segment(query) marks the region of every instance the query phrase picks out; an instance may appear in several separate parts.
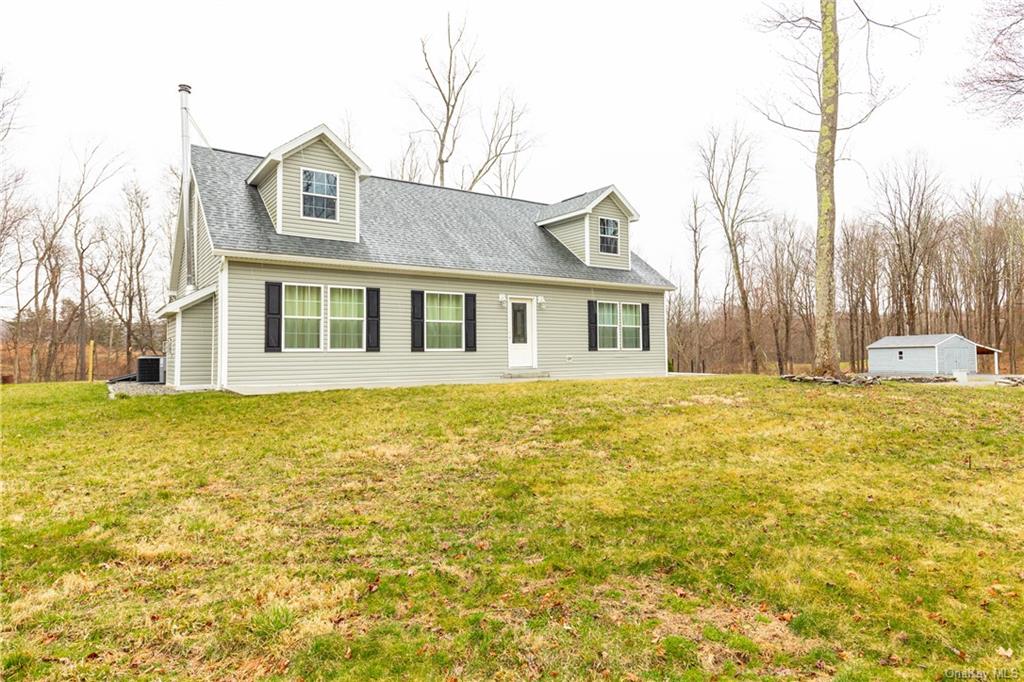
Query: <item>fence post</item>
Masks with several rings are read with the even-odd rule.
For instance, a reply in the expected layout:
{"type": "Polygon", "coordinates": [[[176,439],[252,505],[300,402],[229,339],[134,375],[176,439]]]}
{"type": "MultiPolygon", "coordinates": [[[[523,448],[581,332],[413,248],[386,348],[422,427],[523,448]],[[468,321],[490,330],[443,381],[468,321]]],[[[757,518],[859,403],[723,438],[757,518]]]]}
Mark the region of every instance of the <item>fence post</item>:
{"type": "Polygon", "coordinates": [[[90,384],[93,380],[94,370],[95,340],[90,339],[89,343],[87,361],[87,379],[90,384]]]}

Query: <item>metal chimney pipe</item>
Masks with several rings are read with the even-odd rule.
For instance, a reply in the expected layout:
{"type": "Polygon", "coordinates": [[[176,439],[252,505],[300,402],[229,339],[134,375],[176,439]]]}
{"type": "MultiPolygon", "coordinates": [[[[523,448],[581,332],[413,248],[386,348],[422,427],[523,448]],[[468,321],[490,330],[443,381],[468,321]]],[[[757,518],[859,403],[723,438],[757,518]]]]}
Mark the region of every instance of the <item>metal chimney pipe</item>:
{"type": "Polygon", "coordinates": [[[190,131],[189,98],[191,87],[187,84],[179,84],[178,89],[180,97],[181,132],[181,203],[180,207],[184,230],[184,266],[186,270],[186,293],[191,291],[195,288],[194,267],[194,242],[191,221],[190,180],[191,171],[190,154],[190,131]]]}

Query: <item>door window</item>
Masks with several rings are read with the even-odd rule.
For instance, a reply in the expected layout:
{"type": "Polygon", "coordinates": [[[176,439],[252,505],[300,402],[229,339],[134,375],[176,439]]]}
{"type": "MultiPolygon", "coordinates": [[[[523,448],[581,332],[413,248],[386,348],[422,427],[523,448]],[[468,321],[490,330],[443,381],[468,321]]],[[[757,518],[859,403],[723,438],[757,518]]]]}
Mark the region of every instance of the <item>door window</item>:
{"type": "Polygon", "coordinates": [[[524,344],[528,343],[527,334],[527,304],[512,302],[512,343],[517,344],[524,344]]]}

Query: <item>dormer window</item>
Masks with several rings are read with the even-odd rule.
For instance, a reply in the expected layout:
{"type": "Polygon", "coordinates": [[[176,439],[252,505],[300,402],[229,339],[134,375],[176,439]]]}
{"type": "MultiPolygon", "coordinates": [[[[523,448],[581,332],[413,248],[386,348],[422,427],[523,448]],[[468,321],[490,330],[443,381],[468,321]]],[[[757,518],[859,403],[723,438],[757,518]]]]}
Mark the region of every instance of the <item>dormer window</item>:
{"type": "Polygon", "coordinates": [[[338,176],[334,173],[315,170],[301,169],[302,217],[333,221],[337,221],[338,185],[338,176]]]}
{"type": "Polygon", "coordinates": [[[608,254],[619,254],[619,224],[618,220],[603,217],[599,219],[600,235],[600,252],[608,254]]]}

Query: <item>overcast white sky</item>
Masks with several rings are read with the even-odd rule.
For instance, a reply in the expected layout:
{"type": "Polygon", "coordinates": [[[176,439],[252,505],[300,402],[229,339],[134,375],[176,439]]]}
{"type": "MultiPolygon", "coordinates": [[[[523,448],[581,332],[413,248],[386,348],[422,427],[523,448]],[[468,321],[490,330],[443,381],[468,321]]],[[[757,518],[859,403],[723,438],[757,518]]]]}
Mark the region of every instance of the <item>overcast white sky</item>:
{"type": "MultiPolygon", "coordinates": [[[[450,2],[366,3],[177,2],[9,2],[5,8],[0,60],[12,82],[26,89],[13,159],[29,170],[39,191],[50,188],[73,146],[101,140],[109,152],[119,152],[143,182],[155,187],[163,168],[177,161],[179,138],[176,84],[188,81],[193,87],[193,114],[213,147],[261,154],[322,121],[334,127],[350,119],[355,150],[377,174],[387,174],[389,161],[399,155],[407,132],[419,126],[407,95],[423,77],[418,49],[421,35],[441,37],[447,12],[466,20],[484,60],[477,91],[481,102],[505,87],[529,108],[528,128],[537,139],[517,195],[550,202],[608,183],[616,183],[642,215],[634,230],[634,250],[665,273],[683,279],[690,259],[681,230],[685,204],[697,184],[695,146],[711,123],[726,127],[736,120],[760,138],[761,198],[766,207],[794,214],[809,226],[814,220],[813,161],[789,134],[762,121],[748,102],[788,88],[775,52],[783,45],[755,27],[766,6],[759,1],[662,3],[450,2]]],[[[912,151],[925,152],[953,188],[981,178],[994,191],[1021,185],[1024,133],[972,116],[957,100],[953,82],[968,64],[971,33],[982,2],[963,1],[927,4],[935,15],[919,26],[923,41],[893,40],[876,63],[902,92],[853,135],[846,150],[858,163],[844,163],[838,174],[839,214],[852,215],[871,207],[867,173],[912,151]]],[[[721,238],[713,224],[708,285],[724,282],[721,238]]],[[[922,4],[872,1],[877,11],[895,18],[913,13],[922,4]]]]}

